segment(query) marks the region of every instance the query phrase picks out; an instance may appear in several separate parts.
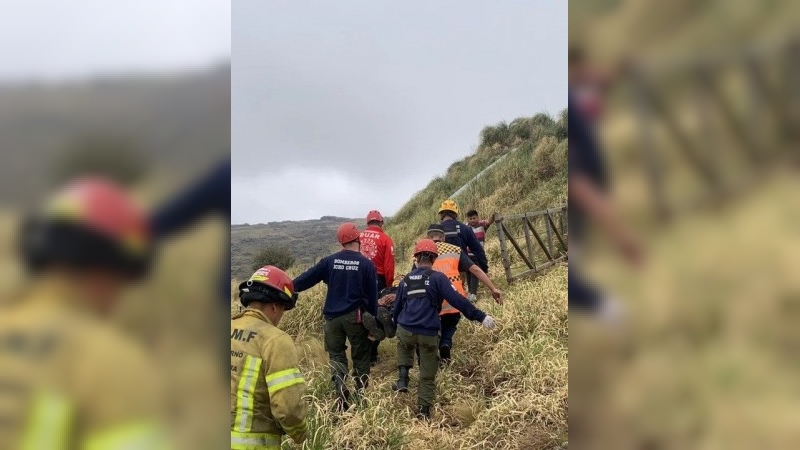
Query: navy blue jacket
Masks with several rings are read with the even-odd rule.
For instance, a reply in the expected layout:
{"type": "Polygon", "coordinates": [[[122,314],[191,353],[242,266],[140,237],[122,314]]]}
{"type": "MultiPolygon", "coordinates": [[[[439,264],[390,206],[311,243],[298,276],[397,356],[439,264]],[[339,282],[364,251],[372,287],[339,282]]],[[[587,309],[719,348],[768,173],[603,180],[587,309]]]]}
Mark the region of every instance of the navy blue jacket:
{"type": "Polygon", "coordinates": [[[422,275],[429,269],[422,267],[413,270],[401,281],[396,295],[396,299],[392,313],[394,322],[413,334],[432,336],[437,335],[440,329],[440,321],[439,312],[434,305],[441,307],[442,301],[446,300],[466,317],[471,320],[482,322],[487,315],[474,306],[454,288],[450,281],[444,274],[434,271],[430,275],[425,297],[410,300],[406,298],[406,280],[409,275],[422,275]]]}
{"type": "MultiPolygon", "coordinates": [[[[605,158],[598,140],[594,134],[588,121],[579,111],[570,92],[568,98],[568,156],[569,176],[581,175],[586,176],[602,191],[608,191],[609,185],[609,175],[605,158]]],[[[587,226],[587,218],[585,212],[574,202],[569,201],[568,206],[568,221],[571,239],[582,241],[585,235],[587,226]]]]}
{"type": "Polygon", "coordinates": [[[451,244],[459,246],[465,254],[469,253],[468,248],[474,254],[477,264],[483,271],[488,273],[488,263],[484,248],[473,232],[472,228],[465,224],[454,219],[447,219],[441,222],[443,226],[453,221],[458,226],[459,232],[458,237],[454,239],[448,237],[445,241],[451,244]]]}
{"type": "Polygon", "coordinates": [[[361,308],[377,316],[377,274],[374,264],[358,251],[342,250],[325,258],[314,266],[293,280],[295,291],[301,292],[311,288],[320,282],[324,282],[328,286],[323,312],[326,319],[331,319],[361,308]]]}
{"type": "MultiPolygon", "coordinates": [[[[230,220],[231,162],[229,158],[220,163],[193,184],[160,206],[150,217],[150,226],[154,239],[161,240],[182,231],[207,216],[213,214],[230,220]]],[[[223,263],[218,281],[219,294],[223,305],[227,305],[230,300],[230,244],[226,243],[227,255],[223,256],[223,263]]]]}

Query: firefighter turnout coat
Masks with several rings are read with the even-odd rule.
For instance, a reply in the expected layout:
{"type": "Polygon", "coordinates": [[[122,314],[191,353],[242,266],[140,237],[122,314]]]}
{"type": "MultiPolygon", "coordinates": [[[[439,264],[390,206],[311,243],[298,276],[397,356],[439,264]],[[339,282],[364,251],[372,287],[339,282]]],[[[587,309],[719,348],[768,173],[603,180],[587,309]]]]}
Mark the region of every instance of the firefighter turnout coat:
{"type": "Polygon", "coordinates": [[[155,367],[141,348],[110,324],[93,316],[77,292],[60,283],[37,283],[30,294],[18,301],[0,308],[0,449],[96,450],[133,449],[147,449],[160,450],[172,448],[162,422],[160,398],[162,394],[155,367]]]}
{"type": "Polygon", "coordinates": [[[298,367],[298,359],[293,341],[289,335],[275,327],[263,313],[249,307],[231,319],[231,450],[280,450],[282,434],[289,435],[297,444],[305,441],[307,404],[303,399],[306,387],[304,379],[298,367]]]}

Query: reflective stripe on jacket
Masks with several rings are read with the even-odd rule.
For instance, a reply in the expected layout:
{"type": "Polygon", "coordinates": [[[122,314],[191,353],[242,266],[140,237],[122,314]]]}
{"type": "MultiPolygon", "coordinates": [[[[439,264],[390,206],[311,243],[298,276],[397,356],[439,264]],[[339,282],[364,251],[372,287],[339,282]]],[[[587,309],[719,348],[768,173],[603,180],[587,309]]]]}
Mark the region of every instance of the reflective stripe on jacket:
{"type": "Polygon", "coordinates": [[[0,310],[0,406],[0,448],[64,450],[77,448],[86,450],[131,448],[162,450],[170,448],[169,438],[159,422],[162,394],[154,366],[139,346],[111,325],[99,319],[87,310],[85,301],[74,286],[63,281],[39,280],[28,297],[0,310]]]}
{"type": "MultiPolygon", "coordinates": [[[[461,279],[459,269],[459,264],[460,256],[462,251],[460,247],[444,242],[437,242],[437,247],[439,254],[433,266],[434,270],[442,273],[446,276],[453,286],[462,296],[466,296],[461,279]]],[[[442,308],[439,314],[440,316],[448,314],[459,314],[459,311],[444,300],[442,304],[442,308]]]]}
{"type": "Polygon", "coordinates": [[[290,336],[273,325],[260,311],[248,308],[231,320],[231,449],[244,450],[279,449],[282,435],[287,434],[298,444],[305,440],[307,404],[302,398],[307,386],[298,367],[298,360],[294,344],[290,336]]]}

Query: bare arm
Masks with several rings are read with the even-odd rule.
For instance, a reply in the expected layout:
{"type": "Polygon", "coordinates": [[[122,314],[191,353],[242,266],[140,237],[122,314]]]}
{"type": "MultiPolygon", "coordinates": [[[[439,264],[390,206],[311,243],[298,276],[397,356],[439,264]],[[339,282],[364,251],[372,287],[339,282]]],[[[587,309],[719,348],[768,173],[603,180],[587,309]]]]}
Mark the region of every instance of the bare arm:
{"type": "Polygon", "coordinates": [[[643,261],[642,249],[632,233],[620,219],[619,215],[607,195],[600,191],[585,175],[574,175],[569,177],[569,196],[570,202],[574,201],[576,205],[585,210],[590,218],[598,222],[603,229],[613,240],[623,254],[635,265],[640,265],[643,261]]]}

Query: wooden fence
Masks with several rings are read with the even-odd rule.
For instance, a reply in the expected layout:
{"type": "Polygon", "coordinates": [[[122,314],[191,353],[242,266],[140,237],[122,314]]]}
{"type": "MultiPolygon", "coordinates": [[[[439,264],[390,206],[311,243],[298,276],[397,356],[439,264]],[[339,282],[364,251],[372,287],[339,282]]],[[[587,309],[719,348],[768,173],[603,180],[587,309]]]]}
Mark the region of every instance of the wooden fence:
{"type": "Polygon", "coordinates": [[[745,188],[739,181],[751,179],[755,169],[773,166],[797,146],[800,112],[800,39],[793,37],[782,45],[765,48],[753,48],[726,54],[708,55],[655,67],[636,67],[629,72],[627,81],[632,89],[637,107],[639,140],[655,213],[662,219],[669,219],[686,204],[684,199],[679,207],[667,188],[687,183],[699,183],[701,195],[688,201],[699,207],[725,199],[745,188]],[[679,182],[668,183],[669,174],[664,161],[668,156],[667,147],[675,150],[694,175],[679,182]],[[683,123],[687,115],[695,118],[697,126],[693,133],[683,123]],[[726,168],[731,161],[739,161],[740,169],[732,172],[726,168]],[[666,141],[655,136],[656,129],[662,129],[668,137],[666,141]]]}
{"type": "Polygon", "coordinates": [[[535,212],[520,214],[506,215],[496,214],[495,219],[506,280],[510,283],[520,278],[539,272],[560,262],[567,259],[568,242],[567,205],[562,205],[557,207],[535,212]]]}

